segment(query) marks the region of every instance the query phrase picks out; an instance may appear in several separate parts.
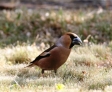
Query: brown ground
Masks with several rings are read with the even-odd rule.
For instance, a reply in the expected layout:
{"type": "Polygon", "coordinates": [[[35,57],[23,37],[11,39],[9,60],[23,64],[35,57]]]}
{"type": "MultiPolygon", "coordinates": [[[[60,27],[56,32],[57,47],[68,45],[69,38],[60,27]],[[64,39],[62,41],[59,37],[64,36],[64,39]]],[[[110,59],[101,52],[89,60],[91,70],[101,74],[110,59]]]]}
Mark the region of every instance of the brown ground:
{"type": "Polygon", "coordinates": [[[56,9],[56,10],[60,8],[60,7],[64,9],[72,9],[87,8],[89,5],[89,7],[93,7],[95,8],[101,6],[107,7],[110,6],[111,3],[110,0],[105,1],[101,2],[100,0],[99,1],[95,0],[14,0],[16,1],[12,0],[0,0],[0,6],[3,6],[1,7],[5,6],[7,9],[7,7],[12,8],[16,7],[14,6],[19,7],[23,7],[25,6],[29,8],[36,8],[40,9],[38,8],[45,9],[49,9],[47,10],[52,9],[56,9]],[[15,4],[12,4],[13,3],[15,4]]]}

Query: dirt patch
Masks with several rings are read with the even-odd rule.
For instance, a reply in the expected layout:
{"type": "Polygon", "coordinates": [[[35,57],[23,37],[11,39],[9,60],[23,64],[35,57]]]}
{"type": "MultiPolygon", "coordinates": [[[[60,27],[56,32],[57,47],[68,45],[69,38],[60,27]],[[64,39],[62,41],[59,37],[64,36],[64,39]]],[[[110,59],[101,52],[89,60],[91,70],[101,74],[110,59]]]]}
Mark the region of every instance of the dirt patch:
{"type": "MultiPolygon", "coordinates": [[[[61,8],[66,9],[76,9],[83,8],[92,7],[96,8],[100,6],[105,7],[110,7],[112,5],[112,1],[108,0],[104,1],[105,0],[98,0],[100,1],[94,0],[15,0],[17,1],[9,0],[1,0],[0,3],[7,3],[11,3],[15,4],[16,7],[24,7],[25,6],[29,8],[36,8],[47,9],[51,9],[49,10],[53,9],[57,9],[61,8]]],[[[9,4],[6,6],[5,4],[5,7],[8,7],[11,8],[9,7],[10,5],[9,4]]]]}

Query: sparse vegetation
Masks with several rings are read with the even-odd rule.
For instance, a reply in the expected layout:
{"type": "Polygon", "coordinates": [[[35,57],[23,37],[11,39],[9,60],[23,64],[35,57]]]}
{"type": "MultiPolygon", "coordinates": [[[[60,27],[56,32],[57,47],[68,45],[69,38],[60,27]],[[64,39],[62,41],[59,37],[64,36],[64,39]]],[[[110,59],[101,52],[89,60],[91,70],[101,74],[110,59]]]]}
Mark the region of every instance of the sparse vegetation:
{"type": "Polygon", "coordinates": [[[112,56],[112,52],[110,47],[102,45],[95,45],[94,43],[94,45],[82,47],[77,47],[79,48],[74,47],[70,56],[66,63],[59,69],[57,75],[53,74],[55,73],[51,71],[47,72],[46,70],[44,77],[42,77],[41,72],[41,71],[38,67],[30,68],[24,68],[28,63],[30,61],[34,59],[41,51],[38,47],[34,46],[28,46],[24,45],[20,46],[20,45],[13,47],[7,47],[3,49],[0,50],[0,53],[2,53],[1,59],[0,61],[1,66],[0,69],[0,90],[3,91],[9,91],[9,90],[13,92],[16,91],[16,92],[20,92],[29,90],[30,91],[35,92],[39,91],[42,92],[46,90],[50,91],[50,92],[54,91],[58,92],[59,91],[68,92],[66,91],[71,91],[71,92],[75,90],[78,92],[82,92],[82,90],[88,92],[94,92],[94,90],[99,90],[102,92],[108,92],[108,90],[111,90],[112,81],[111,73],[112,75],[112,68],[111,70],[112,62],[111,58],[112,56]],[[18,62],[15,61],[18,60],[18,62]],[[3,58],[3,61],[1,61],[2,60],[3,58]],[[7,50],[7,54],[6,52],[7,50]],[[27,56],[26,54],[27,52],[27,56]]]}

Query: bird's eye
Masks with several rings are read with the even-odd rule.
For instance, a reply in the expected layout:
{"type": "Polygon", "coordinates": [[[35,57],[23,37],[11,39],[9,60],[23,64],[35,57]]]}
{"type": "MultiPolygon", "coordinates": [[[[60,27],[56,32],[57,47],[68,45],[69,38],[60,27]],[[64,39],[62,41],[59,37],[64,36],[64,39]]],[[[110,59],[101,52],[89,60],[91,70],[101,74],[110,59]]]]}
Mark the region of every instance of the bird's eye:
{"type": "Polygon", "coordinates": [[[74,38],[74,36],[73,35],[69,35],[72,41],[74,38]]]}
{"type": "Polygon", "coordinates": [[[78,37],[73,37],[76,38],[78,37]]]}

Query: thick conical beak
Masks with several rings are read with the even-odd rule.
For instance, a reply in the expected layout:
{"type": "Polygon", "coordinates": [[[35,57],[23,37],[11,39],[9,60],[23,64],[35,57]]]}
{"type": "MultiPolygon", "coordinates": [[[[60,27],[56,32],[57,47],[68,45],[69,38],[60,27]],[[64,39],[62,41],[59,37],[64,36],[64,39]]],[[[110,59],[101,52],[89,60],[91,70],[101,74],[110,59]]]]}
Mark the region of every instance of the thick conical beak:
{"type": "Polygon", "coordinates": [[[82,45],[82,42],[80,38],[78,37],[76,38],[74,38],[73,41],[74,45],[82,45]]]}

